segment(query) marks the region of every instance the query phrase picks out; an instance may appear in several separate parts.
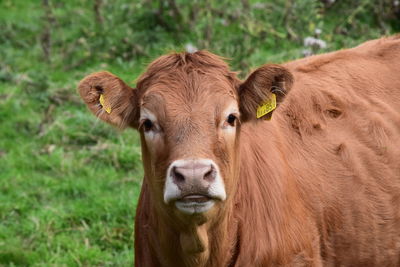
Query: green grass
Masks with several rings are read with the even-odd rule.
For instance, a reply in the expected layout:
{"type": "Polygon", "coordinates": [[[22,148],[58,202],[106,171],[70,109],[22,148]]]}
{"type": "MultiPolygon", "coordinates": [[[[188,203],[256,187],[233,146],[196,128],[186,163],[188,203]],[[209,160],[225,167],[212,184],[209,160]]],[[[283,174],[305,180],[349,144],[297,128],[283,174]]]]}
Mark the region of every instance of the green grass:
{"type": "MultiPolygon", "coordinates": [[[[4,0],[0,2],[0,266],[129,266],[133,264],[133,234],[135,210],[143,175],[138,134],[132,130],[121,132],[97,120],[87,109],[76,93],[77,83],[87,74],[104,69],[113,72],[132,85],[147,63],[165,52],[182,49],[188,42],[230,58],[233,69],[243,71],[241,77],[245,76],[248,70],[267,62],[281,62],[302,56],[303,44],[302,39],[313,34],[316,27],[324,30],[321,36],[328,44],[328,48],[321,52],[352,46],[368,39],[380,36],[383,31],[370,12],[374,7],[373,1],[364,1],[361,9],[350,1],[344,1],[329,8],[310,0],[299,1],[285,26],[285,0],[269,1],[263,9],[245,10],[240,3],[226,0],[199,5],[196,9],[198,16],[193,30],[188,28],[192,6],[183,0],[176,0],[181,12],[181,18],[173,18],[171,7],[165,6],[163,15],[157,15],[158,2],[121,0],[115,1],[103,1],[102,12],[104,24],[95,23],[92,4],[90,0],[50,1],[55,22],[51,25],[51,57],[47,63],[43,54],[41,39],[46,25],[42,1],[4,0]],[[287,25],[298,35],[293,39],[287,39],[287,25]],[[207,40],[207,25],[212,25],[213,39],[207,40]],[[223,17],[211,14],[210,7],[216,12],[222,11],[223,17]],[[344,14],[337,17],[338,10],[344,14]]],[[[385,23],[391,33],[399,29],[399,25],[388,19],[385,23]]],[[[259,2],[250,0],[251,5],[259,2]]]]}
{"type": "MultiPolygon", "coordinates": [[[[141,183],[142,171],[140,164],[140,148],[138,142],[138,135],[132,131],[121,133],[95,120],[81,103],[67,101],[43,107],[41,101],[29,97],[18,88],[10,85],[2,85],[0,91],[2,95],[0,117],[1,130],[0,135],[0,264],[41,265],[51,264],[72,266],[77,265],[113,265],[125,266],[133,261],[133,230],[135,206],[141,183]],[[51,111],[46,113],[50,106],[51,111]]],[[[75,89],[61,91],[73,97],[75,89]]]]}

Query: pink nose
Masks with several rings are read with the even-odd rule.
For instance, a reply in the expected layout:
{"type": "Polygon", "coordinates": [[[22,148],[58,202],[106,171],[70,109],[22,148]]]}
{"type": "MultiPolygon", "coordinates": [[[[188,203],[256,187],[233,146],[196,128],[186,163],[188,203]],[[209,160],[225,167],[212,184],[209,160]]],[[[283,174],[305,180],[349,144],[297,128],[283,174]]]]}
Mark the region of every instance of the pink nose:
{"type": "Polygon", "coordinates": [[[210,185],[210,183],[214,182],[216,175],[216,171],[214,167],[210,164],[205,164],[193,162],[189,162],[184,165],[178,167],[176,166],[172,168],[171,173],[174,183],[178,185],[178,187],[185,186],[183,187],[192,186],[198,186],[206,188],[210,185]]]}

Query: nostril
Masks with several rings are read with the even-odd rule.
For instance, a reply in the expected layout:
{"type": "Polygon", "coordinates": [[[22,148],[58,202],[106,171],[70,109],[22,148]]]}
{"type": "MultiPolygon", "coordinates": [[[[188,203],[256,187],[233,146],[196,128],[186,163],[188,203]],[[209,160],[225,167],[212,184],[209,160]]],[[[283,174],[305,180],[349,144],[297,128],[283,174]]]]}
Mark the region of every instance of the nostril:
{"type": "Polygon", "coordinates": [[[205,173],[203,179],[209,182],[213,182],[215,179],[216,174],[215,170],[213,166],[210,166],[210,170],[205,173]]]}
{"type": "Polygon", "coordinates": [[[185,177],[180,173],[177,170],[175,166],[172,171],[174,181],[176,182],[174,183],[181,183],[185,181],[185,177]]]}
{"type": "Polygon", "coordinates": [[[176,171],[175,176],[176,180],[180,182],[183,182],[185,180],[183,175],[177,172],[176,171]]]}

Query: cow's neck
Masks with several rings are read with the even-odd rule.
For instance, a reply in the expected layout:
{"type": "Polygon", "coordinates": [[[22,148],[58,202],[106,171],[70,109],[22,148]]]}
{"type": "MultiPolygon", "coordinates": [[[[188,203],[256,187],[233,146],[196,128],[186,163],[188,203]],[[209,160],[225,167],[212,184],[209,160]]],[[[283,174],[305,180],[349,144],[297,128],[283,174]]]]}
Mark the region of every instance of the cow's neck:
{"type": "Polygon", "coordinates": [[[206,257],[209,252],[209,245],[207,224],[200,225],[192,225],[188,231],[181,231],[179,239],[180,239],[180,243],[183,253],[188,254],[205,254],[206,257]]]}
{"type": "Polygon", "coordinates": [[[227,266],[227,262],[229,262],[233,255],[236,242],[236,232],[237,226],[236,221],[229,220],[230,214],[224,217],[219,221],[212,224],[207,222],[202,225],[195,226],[190,232],[180,231],[180,240],[182,257],[186,262],[186,266],[227,266]]]}
{"type": "Polygon", "coordinates": [[[237,211],[240,215],[239,229],[244,231],[239,231],[240,241],[240,249],[237,261],[237,266],[257,264],[257,259],[264,259],[263,262],[269,261],[269,265],[292,265],[292,263],[284,262],[283,252],[294,255],[301,254],[308,255],[309,251],[304,251],[303,244],[311,244],[315,240],[308,240],[311,232],[315,230],[310,219],[307,208],[300,190],[296,175],[285,158],[284,151],[291,151],[282,139],[282,125],[278,125],[276,121],[264,122],[254,125],[250,125],[242,130],[240,151],[241,157],[239,185],[236,194],[237,211]]]}
{"type": "Polygon", "coordinates": [[[181,258],[186,266],[205,266],[208,261],[210,254],[209,239],[208,230],[208,226],[206,223],[201,225],[194,225],[188,230],[181,230],[179,234],[180,248],[181,258]]]}
{"type": "MultiPolygon", "coordinates": [[[[170,217],[166,214],[163,216],[155,217],[152,219],[165,218],[170,218],[164,221],[155,221],[151,224],[157,225],[155,234],[152,241],[154,249],[166,254],[163,255],[159,254],[160,262],[166,266],[194,266],[198,267],[227,266],[231,259],[235,253],[236,240],[237,236],[237,224],[233,216],[232,208],[225,211],[223,216],[219,215],[219,221],[207,221],[201,224],[187,224],[185,225],[174,222],[172,217],[170,217]]],[[[158,214],[162,210],[158,210],[153,214],[158,214]]]]}

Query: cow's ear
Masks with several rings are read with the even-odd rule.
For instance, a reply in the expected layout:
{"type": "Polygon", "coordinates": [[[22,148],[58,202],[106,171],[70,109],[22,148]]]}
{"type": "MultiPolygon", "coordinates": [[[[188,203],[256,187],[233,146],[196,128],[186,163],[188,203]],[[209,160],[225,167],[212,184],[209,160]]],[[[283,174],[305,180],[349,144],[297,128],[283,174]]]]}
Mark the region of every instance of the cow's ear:
{"type": "Polygon", "coordinates": [[[270,119],[275,108],[281,103],[293,84],[294,79],[291,73],[285,68],[279,65],[272,64],[268,64],[260,67],[250,74],[248,78],[240,85],[239,92],[241,119],[243,122],[259,118],[270,119]]]}
{"type": "Polygon", "coordinates": [[[91,74],[84,78],[79,84],[78,89],[81,97],[95,116],[117,127],[122,129],[129,126],[137,128],[138,114],[138,101],[137,90],[130,87],[123,81],[111,73],[103,71],[91,74]]]}

